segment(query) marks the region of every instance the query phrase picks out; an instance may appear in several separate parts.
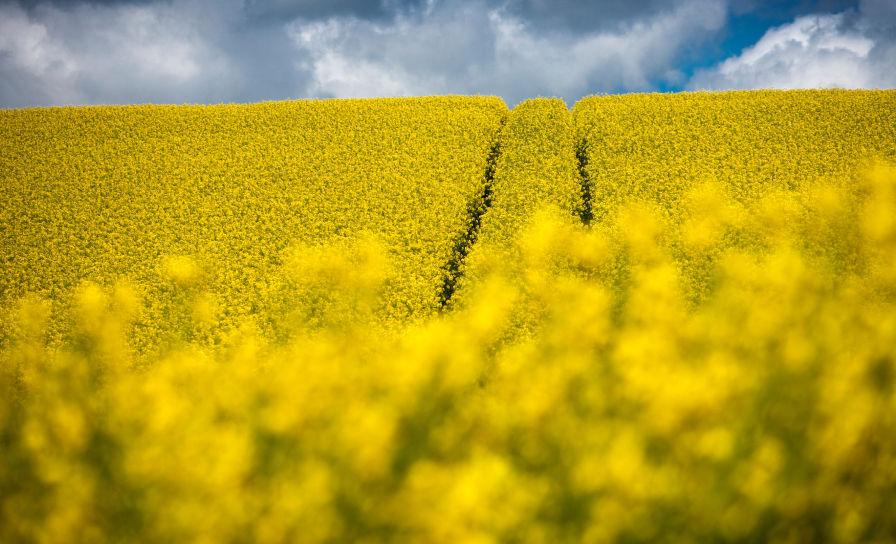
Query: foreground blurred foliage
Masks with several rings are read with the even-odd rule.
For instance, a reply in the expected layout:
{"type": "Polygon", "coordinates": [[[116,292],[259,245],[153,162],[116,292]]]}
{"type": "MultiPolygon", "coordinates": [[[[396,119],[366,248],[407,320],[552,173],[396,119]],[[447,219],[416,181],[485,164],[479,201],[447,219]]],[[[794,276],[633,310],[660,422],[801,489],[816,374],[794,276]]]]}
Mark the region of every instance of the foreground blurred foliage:
{"type": "Polygon", "coordinates": [[[248,317],[218,348],[201,341],[202,330],[215,324],[215,293],[199,289],[191,261],[174,257],[163,266],[182,305],[171,315],[189,332],[151,364],[136,364],[129,336],[141,310],[140,291],[131,284],[81,284],[71,296],[76,325],[67,348],[48,348],[45,336],[52,305],[33,295],[22,299],[7,318],[16,325],[0,362],[0,541],[292,542],[395,541],[449,542],[818,541],[889,541],[896,528],[896,168],[873,166],[860,183],[818,184],[799,192],[772,192],[754,201],[741,202],[712,180],[683,193],[683,216],[672,222],[646,201],[623,203],[600,223],[585,229],[566,211],[545,210],[520,231],[514,251],[502,253],[483,273],[454,311],[396,332],[376,326],[374,303],[391,273],[389,260],[374,236],[358,236],[341,245],[295,247],[284,261],[283,284],[269,317],[278,334],[265,336],[248,317]]]}

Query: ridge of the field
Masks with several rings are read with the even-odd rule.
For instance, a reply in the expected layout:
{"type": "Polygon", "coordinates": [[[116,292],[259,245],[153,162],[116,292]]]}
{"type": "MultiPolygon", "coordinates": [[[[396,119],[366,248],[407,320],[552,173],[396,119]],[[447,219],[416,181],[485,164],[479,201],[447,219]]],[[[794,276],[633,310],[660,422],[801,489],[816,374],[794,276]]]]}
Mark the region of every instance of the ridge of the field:
{"type": "MultiPolygon", "coordinates": [[[[363,258],[384,249],[391,267],[378,310],[380,317],[397,322],[424,316],[439,308],[439,295],[454,244],[466,229],[468,204],[481,198],[488,152],[508,109],[502,100],[494,97],[430,97],[401,99],[289,101],[242,105],[196,106],[124,106],[5,110],[0,113],[0,254],[0,301],[5,305],[28,293],[57,301],[54,313],[64,313],[72,290],[85,280],[108,286],[124,278],[135,284],[147,307],[134,332],[138,351],[189,329],[187,341],[215,331],[191,328],[192,316],[175,315],[172,309],[182,297],[194,298],[210,320],[232,326],[249,314],[262,314],[262,328],[295,296],[317,296],[289,290],[291,279],[279,273],[284,265],[307,276],[328,274],[323,260],[289,262],[301,250],[349,244],[352,248],[331,258],[363,258]]],[[[312,323],[326,317],[311,315],[303,317],[312,323]]],[[[355,267],[375,267],[376,263],[356,262],[355,267]]]]}

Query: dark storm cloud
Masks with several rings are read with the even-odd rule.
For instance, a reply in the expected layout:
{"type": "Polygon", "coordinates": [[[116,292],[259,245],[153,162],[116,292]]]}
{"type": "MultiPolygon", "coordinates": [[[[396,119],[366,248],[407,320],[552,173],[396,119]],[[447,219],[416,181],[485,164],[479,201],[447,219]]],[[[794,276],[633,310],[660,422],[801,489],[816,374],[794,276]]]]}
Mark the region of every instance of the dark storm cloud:
{"type": "Polygon", "coordinates": [[[578,33],[610,29],[618,25],[641,19],[648,15],[664,10],[674,10],[677,3],[666,0],[644,0],[640,1],[624,0],[606,0],[601,2],[574,0],[511,0],[507,2],[494,2],[495,5],[505,5],[508,12],[536,26],[552,29],[572,30],[578,33]]]}
{"type": "Polygon", "coordinates": [[[731,0],[730,5],[733,14],[754,13],[764,17],[792,18],[811,13],[833,13],[856,7],[860,0],[777,0],[773,1],[765,0],[731,0]]]}
{"type": "Polygon", "coordinates": [[[158,0],[21,0],[18,2],[5,2],[8,3],[16,3],[25,8],[32,8],[43,5],[61,7],[71,6],[81,4],[88,4],[102,6],[129,5],[130,4],[149,4],[158,0]]]}
{"type": "MultiPolygon", "coordinates": [[[[246,23],[251,24],[256,22],[269,23],[280,23],[298,18],[313,20],[348,16],[363,19],[381,20],[407,10],[416,8],[423,4],[426,0],[244,0],[235,3],[246,16],[246,23]]],[[[68,7],[85,4],[99,6],[145,5],[149,4],[176,3],[178,0],[23,0],[19,3],[24,7],[31,9],[39,6],[68,7]]],[[[234,3],[224,1],[232,7],[234,3]]]]}
{"type": "Polygon", "coordinates": [[[245,0],[244,6],[247,14],[253,19],[272,20],[284,21],[297,18],[312,19],[323,19],[333,17],[349,16],[365,19],[381,19],[390,17],[399,11],[418,6],[422,2],[414,0],[391,1],[363,0],[245,0]]]}

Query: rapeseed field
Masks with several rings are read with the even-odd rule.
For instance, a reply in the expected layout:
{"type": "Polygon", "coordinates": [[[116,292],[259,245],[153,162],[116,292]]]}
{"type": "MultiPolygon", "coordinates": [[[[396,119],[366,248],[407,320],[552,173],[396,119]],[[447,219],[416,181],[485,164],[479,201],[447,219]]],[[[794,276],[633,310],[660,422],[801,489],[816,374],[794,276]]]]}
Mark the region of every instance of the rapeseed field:
{"type": "MultiPolygon", "coordinates": [[[[142,296],[144,316],[135,324],[134,347],[143,353],[185,339],[220,345],[227,332],[249,319],[270,334],[280,316],[279,310],[296,294],[289,260],[297,248],[310,249],[342,244],[355,235],[377,242],[390,257],[391,279],[383,285],[378,321],[402,323],[437,311],[443,271],[456,239],[466,232],[466,204],[481,197],[486,158],[508,109],[500,99],[446,97],[409,100],[302,101],[224,106],[158,106],[59,108],[0,112],[0,180],[5,194],[0,206],[4,262],[0,282],[0,302],[7,302],[32,292],[54,302],[53,341],[62,344],[71,294],[83,280],[109,285],[122,281],[142,296]],[[184,296],[202,307],[211,326],[195,327],[190,315],[178,315],[177,304],[184,296]]],[[[311,315],[309,327],[327,316],[311,315]]],[[[1,321],[0,338],[5,337],[5,321],[1,321]]],[[[327,313],[323,299],[318,313],[327,313]]]]}
{"type": "Polygon", "coordinates": [[[561,101],[535,98],[508,111],[498,98],[450,98],[272,103],[252,106],[87,108],[0,112],[4,315],[0,370],[0,542],[647,542],[889,542],[896,529],[896,91],[763,92],[589,97],[569,111],[561,101]]]}

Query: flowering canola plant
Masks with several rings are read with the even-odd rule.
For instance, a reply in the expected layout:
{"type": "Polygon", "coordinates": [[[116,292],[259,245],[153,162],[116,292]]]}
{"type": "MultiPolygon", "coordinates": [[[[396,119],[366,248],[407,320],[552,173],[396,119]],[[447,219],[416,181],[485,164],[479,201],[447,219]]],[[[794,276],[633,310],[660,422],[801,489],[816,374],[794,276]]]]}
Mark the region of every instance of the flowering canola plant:
{"type": "MultiPolygon", "coordinates": [[[[533,101],[509,114],[491,179],[491,207],[484,212],[452,310],[388,330],[378,326],[401,257],[384,234],[368,228],[324,243],[294,244],[282,254],[281,296],[262,309],[277,318],[241,321],[216,345],[193,333],[146,360],[134,338],[152,303],[138,279],[76,283],[67,297],[65,343],[53,343],[58,302],[38,291],[8,302],[8,338],[0,353],[0,541],[516,542],[767,541],[887,542],[896,532],[896,166],[890,160],[892,125],[869,122],[866,132],[882,161],[832,154],[796,185],[758,176],[765,187],[747,196],[736,189],[749,172],[731,168],[727,177],[675,178],[670,206],[647,187],[624,189],[606,210],[594,199],[590,225],[582,224],[588,190],[597,200],[607,183],[596,164],[625,160],[576,141],[585,131],[581,108],[571,118],[553,101],[533,101]],[[593,186],[584,191],[574,175],[583,169],[593,186]]],[[[197,260],[174,252],[155,263],[168,280],[169,325],[204,331],[228,298],[201,284],[209,272],[197,260]]],[[[802,93],[756,93],[784,111],[788,96],[799,112],[802,93]]],[[[865,95],[833,92],[821,106],[834,110],[865,95]]],[[[781,172],[798,172],[799,156],[772,157],[781,172]]],[[[757,110],[772,107],[750,93],[741,96],[757,110]]],[[[693,150],[693,167],[717,164],[693,150]]],[[[735,162],[749,151],[726,150],[735,162]]]]}

